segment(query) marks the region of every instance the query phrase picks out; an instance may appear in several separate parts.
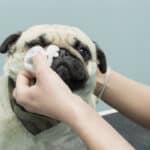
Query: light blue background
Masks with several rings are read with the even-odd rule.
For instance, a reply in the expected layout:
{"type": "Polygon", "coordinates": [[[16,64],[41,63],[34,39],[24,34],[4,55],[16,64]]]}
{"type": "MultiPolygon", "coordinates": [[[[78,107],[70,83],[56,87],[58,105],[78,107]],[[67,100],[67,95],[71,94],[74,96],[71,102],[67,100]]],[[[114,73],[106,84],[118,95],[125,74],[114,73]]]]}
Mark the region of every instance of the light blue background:
{"type": "MultiPolygon", "coordinates": [[[[76,26],[80,28],[84,31],[94,40],[98,42],[102,49],[104,49],[108,59],[110,66],[115,70],[131,78],[146,84],[150,84],[150,77],[149,79],[150,70],[149,68],[150,62],[150,1],[148,0],[45,0],[41,1],[33,0],[25,0],[27,1],[16,0],[12,1],[8,0],[3,0],[5,1],[0,1],[0,43],[10,34],[17,31],[23,30],[32,25],[39,24],[64,24],[76,26]]],[[[1,66],[0,70],[2,70],[3,61],[5,56],[0,56],[0,62],[1,66]]],[[[98,106],[99,111],[108,107],[102,104],[98,106]]]]}

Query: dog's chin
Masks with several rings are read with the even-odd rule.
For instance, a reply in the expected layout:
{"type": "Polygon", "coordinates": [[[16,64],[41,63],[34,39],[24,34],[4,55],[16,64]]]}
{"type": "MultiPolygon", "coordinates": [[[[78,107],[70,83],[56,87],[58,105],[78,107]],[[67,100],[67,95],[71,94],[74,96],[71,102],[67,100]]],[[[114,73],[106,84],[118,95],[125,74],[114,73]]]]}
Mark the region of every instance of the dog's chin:
{"type": "Polygon", "coordinates": [[[68,57],[69,58],[65,57],[67,58],[59,60],[54,60],[52,66],[52,70],[53,68],[56,72],[61,78],[69,87],[72,91],[78,90],[84,88],[85,84],[88,79],[88,74],[85,67],[83,65],[80,60],[76,59],[78,58],[68,57]]]}

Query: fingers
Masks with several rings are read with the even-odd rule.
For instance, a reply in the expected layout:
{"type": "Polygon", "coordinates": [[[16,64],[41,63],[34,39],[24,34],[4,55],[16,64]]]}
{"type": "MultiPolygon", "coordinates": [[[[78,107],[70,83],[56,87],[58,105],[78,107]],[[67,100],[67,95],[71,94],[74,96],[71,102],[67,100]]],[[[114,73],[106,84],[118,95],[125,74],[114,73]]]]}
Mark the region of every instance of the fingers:
{"type": "Polygon", "coordinates": [[[29,94],[28,92],[30,87],[30,81],[31,75],[30,77],[29,73],[25,72],[22,72],[18,74],[16,82],[16,87],[13,92],[13,96],[15,97],[17,102],[20,104],[24,102],[24,100],[26,100],[29,94]]]}
{"type": "Polygon", "coordinates": [[[35,72],[36,80],[38,85],[44,82],[44,83],[48,81],[45,80],[48,79],[50,74],[52,76],[50,77],[55,76],[53,75],[57,73],[54,73],[54,72],[50,67],[48,63],[47,57],[45,55],[39,54],[37,55],[32,58],[33,64],[35,67],[35,72]]]}
{"type": "Polygon", "coordinates": [[[18,74],[16,82],[16,88],[19,89],[24,89],[29,87],[30,79],[31,78],[29,74],[26,72],[22,72],[18,74]]]}

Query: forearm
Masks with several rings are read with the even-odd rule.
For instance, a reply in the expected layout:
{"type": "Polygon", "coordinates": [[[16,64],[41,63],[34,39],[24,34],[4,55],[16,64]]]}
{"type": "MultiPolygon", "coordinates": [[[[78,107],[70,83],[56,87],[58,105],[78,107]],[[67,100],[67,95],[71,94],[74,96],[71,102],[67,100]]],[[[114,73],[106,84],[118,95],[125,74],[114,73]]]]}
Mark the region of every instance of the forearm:
{"type": "Polygon", "coordinates": [[[69,118],[67,122],[79,135],[81,138],[86,144],[89,150],[109,150],[113,149],[118,150],[122,149],[123,150],[133,150],[132,146],[121,137],[106,121],[87,104],[81,100],[81,101],[78,99],[76,99],[76,104],[73,106],[78,106],[80,107],[75,107],[72,111],[72,117],[69,118]]]}
{"type": "MultiPolygon", "coordinates": [[[[103,96],[102,99],[107,103],[114,107],[121,112],[130,118],[136,121],[146,127],[150,128],[150,108],[149,110],[150,104],[150,87],[146,86],[135,81],[129,79],[113,71],[111,71],[109,81],[103,96]]],[[[99,79],[99,84],[102,84],[103,80],[99,79]]]]}

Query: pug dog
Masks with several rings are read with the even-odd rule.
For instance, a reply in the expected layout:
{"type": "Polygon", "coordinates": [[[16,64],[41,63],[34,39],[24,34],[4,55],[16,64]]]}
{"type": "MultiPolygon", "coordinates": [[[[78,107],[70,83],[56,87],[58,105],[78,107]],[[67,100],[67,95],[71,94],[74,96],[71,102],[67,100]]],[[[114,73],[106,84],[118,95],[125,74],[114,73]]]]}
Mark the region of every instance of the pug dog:
{"type": "MultiPolygon", "coordinates": [[[[106,60],[104,52],[100,49],[96,43],[92,41],[89,37],[78,28],[62,25],[37,25],[30,28],[22,32],[18,32],[11,35],[6,38],[0,47],[0,53],[7,54],[7,59],[4,68],[4,74],[0,80],[0,95],[1,99],[0,104],[0,149],[10,150],[41,150],[66,149],[70,150],[79,149],[86,149],[86,147],[77,135],[65,124],[56,120],[37,114],[26,111],[22,106],[18,105],[12,95],[12,92],[15,87],[16,79],[17,75],[20,71],[25,70],[24,63],[24,58],[26,54],[29,49],[35,46],[40,46],[45,49],[51,45],[55,45],[60,48],[58,57],[53,58],[52,64],[50,67],[56,72],[75,94],[79,95],[80,97],[95,109],[96,104],[98,99],[94,96],[94,92],[96,85],[96,79],[97,67],[102,73],[106,73],[107,67],[106,60]]],[[[32,82],[36,82],[36,78],[35,80],[32,82]]]]}

